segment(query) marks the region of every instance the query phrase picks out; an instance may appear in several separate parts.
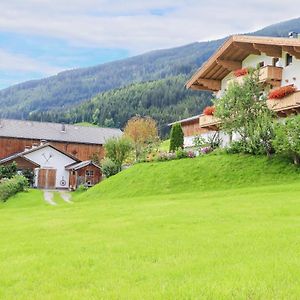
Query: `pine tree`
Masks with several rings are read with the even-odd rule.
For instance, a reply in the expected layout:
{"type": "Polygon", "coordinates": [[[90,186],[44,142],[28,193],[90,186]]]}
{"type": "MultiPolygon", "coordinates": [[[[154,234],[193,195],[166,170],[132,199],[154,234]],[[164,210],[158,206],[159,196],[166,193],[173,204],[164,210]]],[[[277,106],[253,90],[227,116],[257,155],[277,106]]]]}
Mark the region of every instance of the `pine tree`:
{"type": "Polygon", "coordinates": [[[170,152],[173,151],[177,150],[179,148],[183,148],[184,140],[184,134],[180,123],[177,123],[172,126],[172,127],[170,135],[170,152]]]}

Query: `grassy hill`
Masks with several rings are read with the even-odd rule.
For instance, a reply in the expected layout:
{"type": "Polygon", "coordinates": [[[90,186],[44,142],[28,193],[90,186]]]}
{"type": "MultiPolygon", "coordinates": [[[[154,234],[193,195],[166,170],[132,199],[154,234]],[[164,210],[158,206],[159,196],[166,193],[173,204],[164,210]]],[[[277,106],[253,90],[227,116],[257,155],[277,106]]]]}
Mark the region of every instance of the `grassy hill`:
{"type": "Polygon", "coordinates": [[[85,193],[75,196],[73,204],[66,204],[56,199],[58,205],[54,207],[44,204],[41,192],[36,190],[17,195],[6,203],[0,203],[1,235],[0,260],[0,299],[118,299],[297,299],[300,292],[300,256],[299,252],[300,234],[300,174],[297,168],[283,160],[275,158],[271,160],[261,157],[230,155],[210,155],[205,157],[168,162],[137,165],[107,180],[85,193]]]}
{"type": "MultiPolygon", "coordinates": [[[[126,86],[134,83],[164,79],[171,77],[182,76],[190,76],[220,45],[225,39],[211,41],[197,42],[176,48],[154,51],[126,59],[88,68],[66,71],[54,76],[48,78],[22,83],[0,91],[0,116],[4,117],[27,118],[31,112],[47,111],[53,109],[69,108],[81,103],[103,92],[126,86]]],[[[289,31],[296,31],[300,32],[300,18],[298,18],[270,26],[253,33],[258,35],[287,36],[289,31]]]]}

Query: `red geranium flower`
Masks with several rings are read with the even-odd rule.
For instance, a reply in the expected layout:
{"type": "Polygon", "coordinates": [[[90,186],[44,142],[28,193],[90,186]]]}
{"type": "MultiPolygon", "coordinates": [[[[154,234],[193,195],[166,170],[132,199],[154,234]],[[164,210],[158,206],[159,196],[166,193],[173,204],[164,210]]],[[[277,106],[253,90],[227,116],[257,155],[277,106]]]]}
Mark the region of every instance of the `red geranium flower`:
{"type": "Polygon", "coordinates": [[[203,110],[203,114],[206,115],[214,115],[215,109],[215,107],[213,106],[208,106],[203,110]]]}
{"type": "Polygon", "coordinates": [[[269,99],[280,99],[285,97],[296,92],[296,88],[292,85],[288,85],[290,86],[286,86],[278,88],[270,92],[268,96],[269,99]]]}

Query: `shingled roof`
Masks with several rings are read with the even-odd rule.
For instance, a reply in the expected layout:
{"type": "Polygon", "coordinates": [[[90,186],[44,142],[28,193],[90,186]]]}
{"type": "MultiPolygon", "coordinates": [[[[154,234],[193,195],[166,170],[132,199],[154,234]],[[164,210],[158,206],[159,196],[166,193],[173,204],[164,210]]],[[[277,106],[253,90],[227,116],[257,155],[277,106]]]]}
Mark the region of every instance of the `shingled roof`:
{"type": "Polygon", "coordinates": [[[0,119],[0,137],[4,137],[19,138],[52,141],[68,142],[90,144],[105,144],[106,140],[115,137],[120,137],[122,133],[121,129],[109,128],[89,127],[74,125],[42,122],[26,121],[6,119],[0,119]]]}

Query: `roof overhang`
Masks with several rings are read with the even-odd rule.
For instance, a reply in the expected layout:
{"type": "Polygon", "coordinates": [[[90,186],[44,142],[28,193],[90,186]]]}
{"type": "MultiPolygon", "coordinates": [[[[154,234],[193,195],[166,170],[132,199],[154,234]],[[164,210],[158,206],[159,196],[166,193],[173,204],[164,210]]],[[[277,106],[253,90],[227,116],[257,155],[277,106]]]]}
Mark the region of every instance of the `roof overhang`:
{"type": "Polygon", "coordinates": [[[252,54],[257,55],[265,54],[272,57],[282,57],[282,52],[284,51],[294,56],[298,59],[300,59],[300,40],[293,38],[286,38],[264,37],[241,35],[236,35],[230,37],[208,60],[192,77],[186,84],[186,88],[190,89],[199,90],[217,91],[221,89],[221,80],[229,74],[229,73],[242,67],[242,61],[250,55],[252,54]]]}

